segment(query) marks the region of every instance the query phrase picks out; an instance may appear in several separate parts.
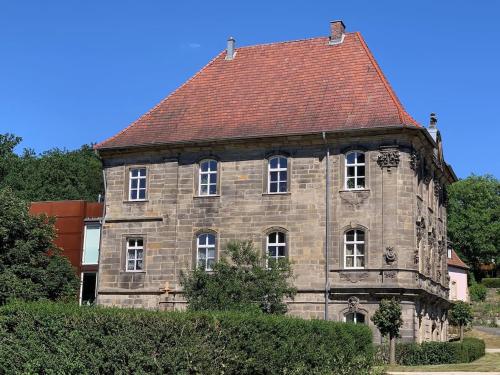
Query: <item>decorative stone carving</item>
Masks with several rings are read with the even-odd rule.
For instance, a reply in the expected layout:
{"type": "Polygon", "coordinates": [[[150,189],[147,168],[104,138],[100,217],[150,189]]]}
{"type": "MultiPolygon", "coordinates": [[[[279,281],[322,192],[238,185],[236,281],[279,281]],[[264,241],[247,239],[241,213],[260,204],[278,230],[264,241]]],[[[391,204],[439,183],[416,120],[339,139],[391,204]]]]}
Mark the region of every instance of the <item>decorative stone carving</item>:
{"type": "Polygon", "coordinates": [[[434,188],[434,195],[436,199],[439,199],[441,192],[442,188],[440,184],[436,182],[434,188]]]}
{"type": "Polygon", "coordinates": [[[428,233],[428,244],[429,248],[433,249],[435,247],[436,243],[436,235],[435,230],[433,227],[428,233]]]}
{"type": "Polygon", "coordinates": [[[414,252],[414,264],[419,264],[420,257],[419,256],[419,249],[416,249],[414,252]]]}
{"type": "Polygon", "coordinates": [[[423,180],[426,185],[430,185],[429,184],[432,179],[432,174],[430,169],[426,166],[424,172],[424,176],[423,180]]]}
{"type": "Polygon", "coordinates": [[[395,279],[397,275],[397,271],[393,270],[389,270],[391,271],[385,271],[383,272],[384,278],[393,279],[395,279]]]}
{"type": "Polygon", "coordinates": [[[352,296],[347,299],[348,307],[349,312],[354,312],[358,311],[359,306],[360,302],[359,298],[354,296],[352,296]]]}
{"type": "Polygon", "coordinates": [[[416,231],[417,243],[417,247],[421,246],[420,245],[420,243],[424,235],[426,226],[425,221],[426,220],[422,217],[419,217],[421,218],[417,220],[416,225],[416,231]]]}
{"type": "Polygon", "coordinates": [[[377,162],[381,168],[387,168],[389,169],[393,167],[398,167],[400,159],[400,154],[398,150],[392,149],[384,149],[382,150],[381,150],[379,156],[378,154],[377,162]]]}
{"type": "Polygon", "coordinates": [[[353,209],[357,209],[370,195],[370,191],[368,190],[349,191],[345,190],[346,191],[340,191],[340,196],[343,201],[352,206],[353,209]]]}
{"type": "Polygon", "coordinates": [[[385,255],[385,260],[387,264],[391,264],[395,262],[397,259],[397,255],[394,249],[394,247],[386,247],[384,257],[385,255]]]}
{"type": "Polygon", "coordinates": [[[368,277],[368,272],[340,272],[340,278],[344,280],[350,281],[352,283],[356,283],[368,277]]]}
{"type": "Polygon", "coordinates": [[[426,257],[426,271],[427,275],[430,275],[432,267],[431,262],[431,261],[430,257],[426,257]]]}
{"type": "Polygon", "coordinates": [[[443,238],[439,240],[438,243],[437,248],[438,246],[438,252],[440,255],[440,257],[445,253],[446,249],[446,244],[443,238]]]}
{"type": "Polygon", "coordinates": [[[437,276],[437,280],[441,280],[441,277],[442,275],[440,270],[438,270],[436,274],[437,276]]]}
{"type": "Polygon", "coordinates": [[[420,158],[419,154],[415,151],[413,150],[410,155],[409,161],[410,167],[413,170],[417,173],[420,165],[420,158]]]}

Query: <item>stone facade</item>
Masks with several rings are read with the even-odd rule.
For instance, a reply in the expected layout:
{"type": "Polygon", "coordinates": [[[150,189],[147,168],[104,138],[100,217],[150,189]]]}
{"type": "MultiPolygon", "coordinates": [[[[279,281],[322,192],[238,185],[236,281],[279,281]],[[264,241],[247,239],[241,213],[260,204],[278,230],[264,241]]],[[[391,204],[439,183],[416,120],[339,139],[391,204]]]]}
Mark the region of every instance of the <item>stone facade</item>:
{"type": "MultiPolygon", "coordinates": [[[[381,298],[394,296],[402,302],[404,323],[401,333],[405,341],[445,340],[447,336],[447,302],[448,286],[446,260],[446,215],[444,186],[452,181],[436,146],[423,129],[368,130],[327,135],[326,143],[320,135],[279,137],[195,145],[134,149],[118,151],[102,150],[106,180],[106,208],[101,247],[98,298],[98,304],[159,309],[181,309],[185,307],[179,280],[181,271],[190,271],[195,265],[196,235],[208,230],[216,234],[216,258],[222,256],[226,242],[236,239],[248,239],[265,252],[267,233],[277,228],[286,234],[287,256],[292,261],[298,293],[294,301],[289,301],[290,314],[308,318],[323,318],[325,309],[325,224],[330,228],[328,270],[329,320],[342,320],[349,311],[363,313],[366,323],[372,326],[370,319],[381,298]],[[344,233],[351,228],[364,230],[365,236],[365,268],[347,269],[344,264],[344,233]],[[364,190],[345,190],[345,155],[350,149],[365,152],[366,181],[364,190]],[[288,158],[288,192],[281,194],[267,194],[267,157],[278,154],[288,158]],[[218,196],[197,196],[198,162],[207,157],[218,160],[218,196]],[[147,168],[147,201],[128,201],[128,170],[138,166],[147,168]],[[125,272],[126,241],[130,236],[144,239],[144,270],[140,272],[125,272]],[[330,221],[326,224],[326,144],[330,151],[330,221]]],[[[381,341],[374,327],[375,341],[381,341]]]]}

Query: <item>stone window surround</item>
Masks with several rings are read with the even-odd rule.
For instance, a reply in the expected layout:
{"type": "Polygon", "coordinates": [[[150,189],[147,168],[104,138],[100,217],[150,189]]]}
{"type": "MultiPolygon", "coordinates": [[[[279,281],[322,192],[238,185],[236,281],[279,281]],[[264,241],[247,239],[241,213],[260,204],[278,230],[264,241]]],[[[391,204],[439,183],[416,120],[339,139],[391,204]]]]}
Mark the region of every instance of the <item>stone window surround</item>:
{"type": "Polygon", "coordinates": [[[151,177],[150,176],[150,167],[146,164],[135,164],[131,165],[126,165],[124,169],[125,176],[124,191],[124,203],[143,203],[148,201],[149,197],[149,192],[148,192],[150,184],[151,177]],[[132,169],[139,169],[141,168],[146,169],[146,186],[145,199],[141,199],[133,200],[130,199],[130,174],[132,169]]]}
{"type": "Polygon", "coordinates": [[[289,195],[290,193],[291,176],[292,166],[292,160],[291,156],[288,152],[282,151],[274,151],[267,154],[264,159],[263,168],[263,195],[289,195]],[[287,159],[287,190],[284,192],[279,192],[273,193],[269,192],[269,165],[270,159],[279,156],[283,157],[287,159]]]}
{"type": "Polygon", "coordinates": [[[363,324],[369,325],[370,319],[369,313],[368,310],[362,307],[358,307],[353,311],[347,307],[342,309],[341,309],[338,314],[338,321],[346,322],[346,315],[350,313],[358,313],[363,314],[365,318],[365,323],[363,324]]]}
{"type": "Polygon", "coordinates": [[[120,271],[124,273],[131,273],[135,274],[140,273],[146,273],[147,267],[147,236],[144,234],[123,234],[122,237],[122,249],[121,264],[120,271]],[[129,239],[137,239],[140,238],[143,240],[143,270],[127,270],[127,245],[129,239]]]}
{"type": "Polygon", "coordinates": [[[209,198],[220,197],[222,176],[221,174],[222,170],[221,165],[222,164],[220,159],[217,155],[209,154],[202,157],[198,159],[194,165],[194,170],[193,183],[194,181],[193,192],[194,198],[209,198]],[[217,162],[217,177],[216,194],[206,195],[200,195],[199,190],[200,192],[200,166],[201,162],[208,160],[213,160],[217,162]]]}
{"type": "Polygon", "coordinates": [[[350,224],[341,228],[341,238],[339,250],[340,269],[348,271],[353,269],[354,271],[363,269],[368,268],[369,256],[369,234],[370,232],[368,228],[358,223],[354,224],[350,224]],[[345,247],[344,248],[345,236],[346,232],[351,230],[362,230],[365,236],[364,243],[364,259],[365,257],[364,267],[360,268],[352,267],[345,267],[345,255],[344,251],[345,247]]]}
{"type": "Polygon", "coordinates": [[[285,258],[289,258],[290,254],[290,239],[289,232],[286,228],[278,226],[273,226],[268,228],[263,232],[262,245],[262,253],[263,255],[267,255],[267,249],[268,237],[271,233],[278,232],[283,233],[285,236],[285,258]]]}
{"type": "Polygon", "coordinates": [[[342,166],[343,167],[339,168],[340,172],[340,180],[341,182],[340,191],[347,191],[355,193],[370,190],[370,155],[371,157],[370,151],[368,148],[358,144],[355,144],[348,147],[341,149],[339,154],[340,160],[342,166]],[[351,152],[359,152],[364,153],[365,157],[365,184],[364,188],[354,189],[348,189],[347,184],[346,161],[347,163],[346,155],[351,152]]]}
{"type": "Polygon", "coordinates": [[[367,163],[368,160],[366,151],[358,149],[354,149],[343,153],[344,159],[344,165],[343,188],[350,191],[365,190],[367,189],[367,170],[368,172],[367,163]],[[347,160],[347,156],[352,153],[363,154],[364,158],[364,163],[358,163],[356,158],[355,164],[351,164],[355,169],[355,177],[348,177],[353,178],[355,183],[355,187],[351,188],[348,187],[348,180],[347,171],[348,165],[347,160]],[[357,176],[357,167],[363,166],[365,170],[364,176],[360,177],[357,176]],[[363,178],[364,182],[363,187],[356,187],[359,178],[363,178]]]}
{"type": "MultiPolygon", "coordinates": [[[[202,234],[210,234],[214,235],[215,239],[215,251],[214,262],[217,262],[219,259],[219,242],[220,240],[218,231],[208,228],[202,228],[195,231],[193,235],[192,246],[192,264],[191,268],[196,269],[198,265],[197,263],[198,241],[198,236],[202,234]]],[[[211,270],[206,272],[212,272],[211,270]]]]}

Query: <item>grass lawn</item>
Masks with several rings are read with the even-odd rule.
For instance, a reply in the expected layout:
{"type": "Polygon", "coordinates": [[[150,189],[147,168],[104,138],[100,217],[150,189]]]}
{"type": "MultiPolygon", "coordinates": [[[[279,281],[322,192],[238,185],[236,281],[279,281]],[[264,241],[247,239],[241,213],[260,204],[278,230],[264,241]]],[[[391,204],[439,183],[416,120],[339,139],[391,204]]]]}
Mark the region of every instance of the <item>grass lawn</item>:
{"type": "Polygon", "coordinates": [[[488,372],[500,371],[500,353],[487,353],[485,356],[471,363],[455,364],[432,365],[420,366],[387,366],[385,371],[394,371],[417,372],[434,372],[447,371],[451,372],[455,371],[488,372]]]}
{"type": "Polygon", "coordinates": [[[485,341],[486,347],[487,348],[496,348],[500,349],[500,336],[498,336],[479,331],[478,330],[473,328],[471,331],[467,331],[465,334],[466,337],[474,337],[479,338],[485,341]]]}

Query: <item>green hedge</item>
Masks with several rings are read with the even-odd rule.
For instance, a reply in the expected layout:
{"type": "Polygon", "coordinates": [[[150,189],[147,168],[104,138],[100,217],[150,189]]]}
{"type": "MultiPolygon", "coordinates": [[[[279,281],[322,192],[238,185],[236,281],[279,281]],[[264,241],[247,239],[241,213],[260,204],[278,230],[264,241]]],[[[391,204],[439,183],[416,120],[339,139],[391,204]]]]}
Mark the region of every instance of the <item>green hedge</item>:
{"type": "Polygon", "coordinates": [[[472,301],[475,302],[480,302],[485,301],[487,294],[487,288],[482,284],[474,284],[469,287],[469,293],[472,301]]]}
{"type": "Polygon", "coordinates": [[[500,278],[483,278],[481,282],[485,287],[490,288],[500,288],[500,278]]]}
{"type": "Polygon", "coordinates": [[[373,349],[371,331],[367,326],[258,314],[162,312],[128,309],[85,307],[52,303],[10,304],[0,308],[0,374],[27,373],[62,374],[306,374],[368,374],[372,365],[373,349]]]}
{"type": "MultiPolygon", "coordinates": [[[[465,338],[463,342],[426,342],[421,344],[411,343],[398,343],[396,346],[396,360],[399,365],[429,365],[440,364],[463,363],[471,362],[481,357],[485,354],[485,345],[483,340],[472,338],[465,338]]],[[[385,345],[378,348],[379,356],[384,363],[388,363],[388,347],[385,345]]]]}

